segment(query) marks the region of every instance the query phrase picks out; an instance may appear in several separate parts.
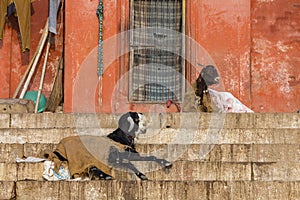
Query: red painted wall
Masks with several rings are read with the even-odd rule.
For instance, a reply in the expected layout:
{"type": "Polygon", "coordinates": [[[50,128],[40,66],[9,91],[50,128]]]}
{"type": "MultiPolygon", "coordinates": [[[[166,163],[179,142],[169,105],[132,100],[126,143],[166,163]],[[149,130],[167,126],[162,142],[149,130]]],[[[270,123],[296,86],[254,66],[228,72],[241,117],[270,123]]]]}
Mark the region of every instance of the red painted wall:
{"type": "MultiPolygon", "coordinates": [[[[224,89],[243,101],[246,105],[251,106],[250,83],[250,30],[250,2],[247,0],[240,0],[216,1],[206,0],[202,1],[192,0],[187,2],[187,35],[193,38],[207,51],[211,58],[219,69],[223,84],[219,88],[220,90],[224,89]]],[[[193,49],[189,52],[197,64],[198,63],[202,63],[202,55],[196,52],[193,49]]],[[[194,81],[198,75],[192,72],[194,81]]]]}
{"type": "Polygon", "coordinates": [[[263,0],[252,1],[252,27],[251,62],[251,78],[252,76],[251,87],[252,105],[255,110],[261,112],[293,112],[300,109],[300,2],[297,0],[281,0],[279,1],[263,0]]]}
{"type": "MultiPolygon", "coordinates": [[[[6,23],[5,25],[4,34],[3,40],[0,40],[0,82],[1,86],[0,93],[0,98],[11,98],[13,95],[28,66],[28,65],[34,54],[38,45],[44,26],[48,16],[48,0],[35,0],[32,4],[33,11],[34,11],[31,17],[31,28],[30,32],[31,36],[31,42],[30,51],[22,52],[18,32],[6,23]]],[[[47,68],[44,82],[43,87],[43,93],[47,98],[50,94],[51,90],[57,68],[59,61],[59,57],[61,57],[62,43],[56,35],[55,42],[55,48],[52,47],[50,50],[50,56],[48,60],[47,68]]],[[[45,51],[43,51],[42,55],[38,64],[37,69],[30,83],[28,90],[38,90],[40,82],[42,67],[44,60],[45,51]]]]}
{"type": "MultiPolygon", "coordinates": [[[[115,86],[119,79],[121,71],[125,69],[127,64],[123,61],[124,55],[121,59],[117,56],[120,54],[118,39],[113,37],[128,26],[129,6],[129,2],[116,0],[104,1],[104,22],[103,26],[104,32],[104,60],[105,72],[102,78],[102,89],[97,74],[97,51],[99,27],[99,23],[96,14],[96,10],[99,2],[95,0],[93,1],[75,1],[77,2],[66,1],[66,18],[65,59],[65,103],[64,112],[112,112],[114,105],[112,105],[112,96],[115,86]],[[122,69],[119,68],[122,61],[122,69]]],[[[128,108],[123,108],[127,110],[128,108]]]]}
{"type": "MultiPolygon", "coordinates": [[[[299,63],[299,3],[295,0],[254,0],[250,1],[244,0],[213,1],[209,0],[186,0],[186,35],[202,47],[208,54],[208,58],[204,58],[203,51],[199,49],[188,39],[186,51],[188,56],[187,69],[187,79],[191,81],[195,80],[201,68],[197,67],[197,63],[213,61],[219,69],[223,83],[217,88],[231,92],[244,103],[257,112],[294,112],[300,108],[299,94],[300,90],[299,63]]],[[[169,111],[163,105],[127,104],[126,99],[127,89],[123,86],[128,84],[128,80],[120,81],[128,68],[128,56],[113,60],[118,54],[119,43],[113,40],[109,46],[104,46],[104,63],[107,68],[102,81],[102,91],[98,89],[99,84],[96,74],[96,67],[97,53],[96,49],[92,50],[97,45],[98,23],[95,13],[98,1],[79,1],[72,3],[67,1],[67,21],[69,25],[66,32],[71,36],[66,41],[67,52],[66,57],[67,74],[73,74],[66,79],[66,87],[65,111],[70,112],[74,111],[72,107],[74,98],[74,84],[77,97],[75,111],[101,112],[120,112],[128,110],[153,111],[162,110],[169,111]],[[76,74],[81,66],[89,65],[90,69],[86,71],[87,77],[93,77],[92,81],[76,86],[76,74]],[[115,84],[119,84],[122,81],[120,93],[111,98],[115,84]],[[82,61],[88,56],[92,58],[87,63],[82,61]],[[98,95],[102,93],[102,101],[98,95]],[[89,24],[85,25],[88,20],[89,24]]],[[[128,27],[129,5],[128,1],[104,0],[104,38],[107,40],[124,30],[128,27]]]]}
{"type": "MultiPolygon", "coordinates": [[[[98,22],[95,12],[99,1],[78,1],[75,3],[66,1],[66,18],[67,22],[66,31],[66,74],[73,74],[70,76],[66,76],[65,95],[65,112],[78,112],[82,111],[93,112],[120,112],[128,110],[146,110],[166,109],[155,105],[128,104],[126,99],[127,91],[124,86],[129,82],[122,82],[122,89],[119,94],[115,95],[114,88],[116,83],[118,85],[124,74],[128,68],[128,55],[118,59],[118,48],[120,44],[116,41],[108,42],[112,45],[104,46],[104,61],[106,69],[102,82],[102,91],[96,86],[99,86],[96,74],[96,69],[97,49],[93,49],[97,46],[98,34],[98,22]],[[89,60],[89,66],[86,65],[85,59],[89,60]],[[102,98],[97,95],[102,92],[102,98]],[[87,70],[82,69],[91,67],[87,70]],[[92,104],[95,100],[96,104],[92,104]],[[114,98],[111,97],[113,93],[114,98]]],[[[221,88],[225,86],[226,90],[231,92],[250,106],[250,74],[249,70],[250,54],[250,4],[247,0],[241,1],[230,0],[225,3],[220,3],[217,1],[206,1],[188,0],[186,3],[186,32],[188,39],[197,41],[195,44],[189,41],[187,42],[188,66],[187,72],[191,74],[187,76],[188,80],[193,81],[201,68],[197,66],[197,63],[203,63],[203,56],[200,50],[194,50],[195,46],[199,45],[205,49],[219,69],[224,83],[221,88]]],[[[128,28],[129,8],[129,1],[106,0],[104,3],[104,40],[116,40],[118,39],[110,39],[128,28]]],[[[204,64],[210,64],[209,61],[204,64]]]]}
{"type": "MultiPolygon", "coordinates": [[[[226,1],[196,0],[186,0],[186,48],[187,58],[186,69],[188,81],[194,81],[201,69],[196,63],[208,64],[212,61],[218,68],[223,82],[217,89],[229,91],[256,112],[296,112],[300,107],[300,70],[299,66],[300,48],[300,6],[298,0],[230,0],[226,1]]],[[[126,75],[128,68],[128,48],[126,40],[127,34],[120,37],[120,33],[129,29],[129,0],[104,0],[104,60],[105,72],[101,81],[97,76],[98,19],[96,15],[98,0],[82,0],[72,1],[66,0],[65,5],[65,69],[64,112],[121,112],[129,110],[148,111],[176,111],[173,107],[169,110],[163,105],[128,104],[126,99],[128,82],[126,75]]],[[[26,66],[18,67],[20,60],[20,56],[11,45],[9,41],[3,41],[2,46],[0,42],[0,62],[2,67],[0,71],[1,76],[0,83],[4,86],[0,93],[2,99],[11,96],[26,66]],[[10,54],[10,49],[14,49],[14,53],[10,54]]],[[[9,27],[5,28],[5,38],[15,37],[9,27]]],[[[43,18],[36,19],[36,29],[41,28],[44,24],[43,18]]],[[[32,36],[33,45],[38,43],[39,37],[32,36]]],[[[37,6],[43,1],[36,1],[37,6]]]]}

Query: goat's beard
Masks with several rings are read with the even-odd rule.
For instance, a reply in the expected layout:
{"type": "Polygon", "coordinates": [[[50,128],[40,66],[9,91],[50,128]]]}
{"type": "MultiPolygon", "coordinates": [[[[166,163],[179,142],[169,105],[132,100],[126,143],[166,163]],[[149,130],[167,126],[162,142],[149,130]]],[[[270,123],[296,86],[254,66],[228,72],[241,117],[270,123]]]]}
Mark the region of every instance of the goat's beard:
{"type": "Polygon", "coordinates": [[[139,120],[138,129],[135,133],[135,136],[137,139],[140,134],[145,134],[147,130],[146,124],[146,120],[147,121],[145,116],[144,115],[139,113],[138,116],[139,114],[139,120]]]}

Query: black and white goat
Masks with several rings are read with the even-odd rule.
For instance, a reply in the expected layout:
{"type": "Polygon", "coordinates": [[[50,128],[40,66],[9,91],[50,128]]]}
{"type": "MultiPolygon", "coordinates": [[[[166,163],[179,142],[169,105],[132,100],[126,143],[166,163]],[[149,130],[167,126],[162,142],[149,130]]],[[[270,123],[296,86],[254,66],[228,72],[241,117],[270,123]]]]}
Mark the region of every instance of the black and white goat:
{"type": "Polygon", "coordinates": [[[170,168],[173,165],[169,161],[152,156],[141,156],[136,149],[135,144],[135,138],[140,134],[146,134],[146,117],[141,113],[133,112],[129,112],[120,117],[118,124],[118,128],[107,136],[109,138],[116,142],[120,143],[129,147],[125,149],[125,152],[120,152],[116,149],[110,152],[109,161],[111,163],[115,166],[120,167],[127,168],[133,171],[139,178],[143,180],[147,180],[147,177],[136,168],[130,161],[154,161],[160,164],[164,167],[170,168]]]}
{"type": "Polygon", "coordinates": [[[68,162],[68,169],[69,167],[71,177],[75,178],[75,175],[80,177],[83,174],[88,174],[91,179],[103,179],[107,180],[112,179],[111,169],[115,168],[119,168],[132,171],[142,180],[147,180],[147,176],[138,170],[131,161],[153,161],[158,163],[165,168],[169,168],[173,165],[169,161],[152,156],[143,156],[136,150],[135,139],[138,135],[146,133],[146,118],[142,113],[132,112],[128,112],[121,116],[118,122],[118,128],[106,136],[72,136],[62,139],[50,157],[49,153],[48,156],[54,163],[56,159],[55,165],[60,165],[62,161],[68,162]]]}

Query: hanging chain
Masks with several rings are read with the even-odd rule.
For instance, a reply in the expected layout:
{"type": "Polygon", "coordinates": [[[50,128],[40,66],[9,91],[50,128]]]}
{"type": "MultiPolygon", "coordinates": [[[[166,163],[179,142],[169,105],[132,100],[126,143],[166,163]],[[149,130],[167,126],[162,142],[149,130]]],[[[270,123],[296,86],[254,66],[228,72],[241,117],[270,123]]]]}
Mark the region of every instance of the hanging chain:
{"type": "Polygon", "coordinates": [[[104,18],[103,9],[103,0],[99,0],[99,4],[97,9],[96,14],[99,20],[99,32],[98,49],[98,65],[97,72],[98,76],[102,76],[103,74],[103,16],[104,18]]]}

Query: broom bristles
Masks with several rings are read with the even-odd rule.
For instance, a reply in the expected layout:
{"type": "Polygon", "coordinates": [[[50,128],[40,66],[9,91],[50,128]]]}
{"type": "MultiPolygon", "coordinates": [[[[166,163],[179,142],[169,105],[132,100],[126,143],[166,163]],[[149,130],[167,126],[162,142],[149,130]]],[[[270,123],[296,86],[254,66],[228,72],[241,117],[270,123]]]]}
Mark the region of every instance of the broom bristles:
{"type": "Polygon", "coordinates": [[[63,96],[63,58],[61,58],[56,74],[54,83],[52,88],[51,93],[47,101],[46,106],[46,111],[50,111],[55,112],[57,108],[60,104],[62,102],[63,96]]]}

